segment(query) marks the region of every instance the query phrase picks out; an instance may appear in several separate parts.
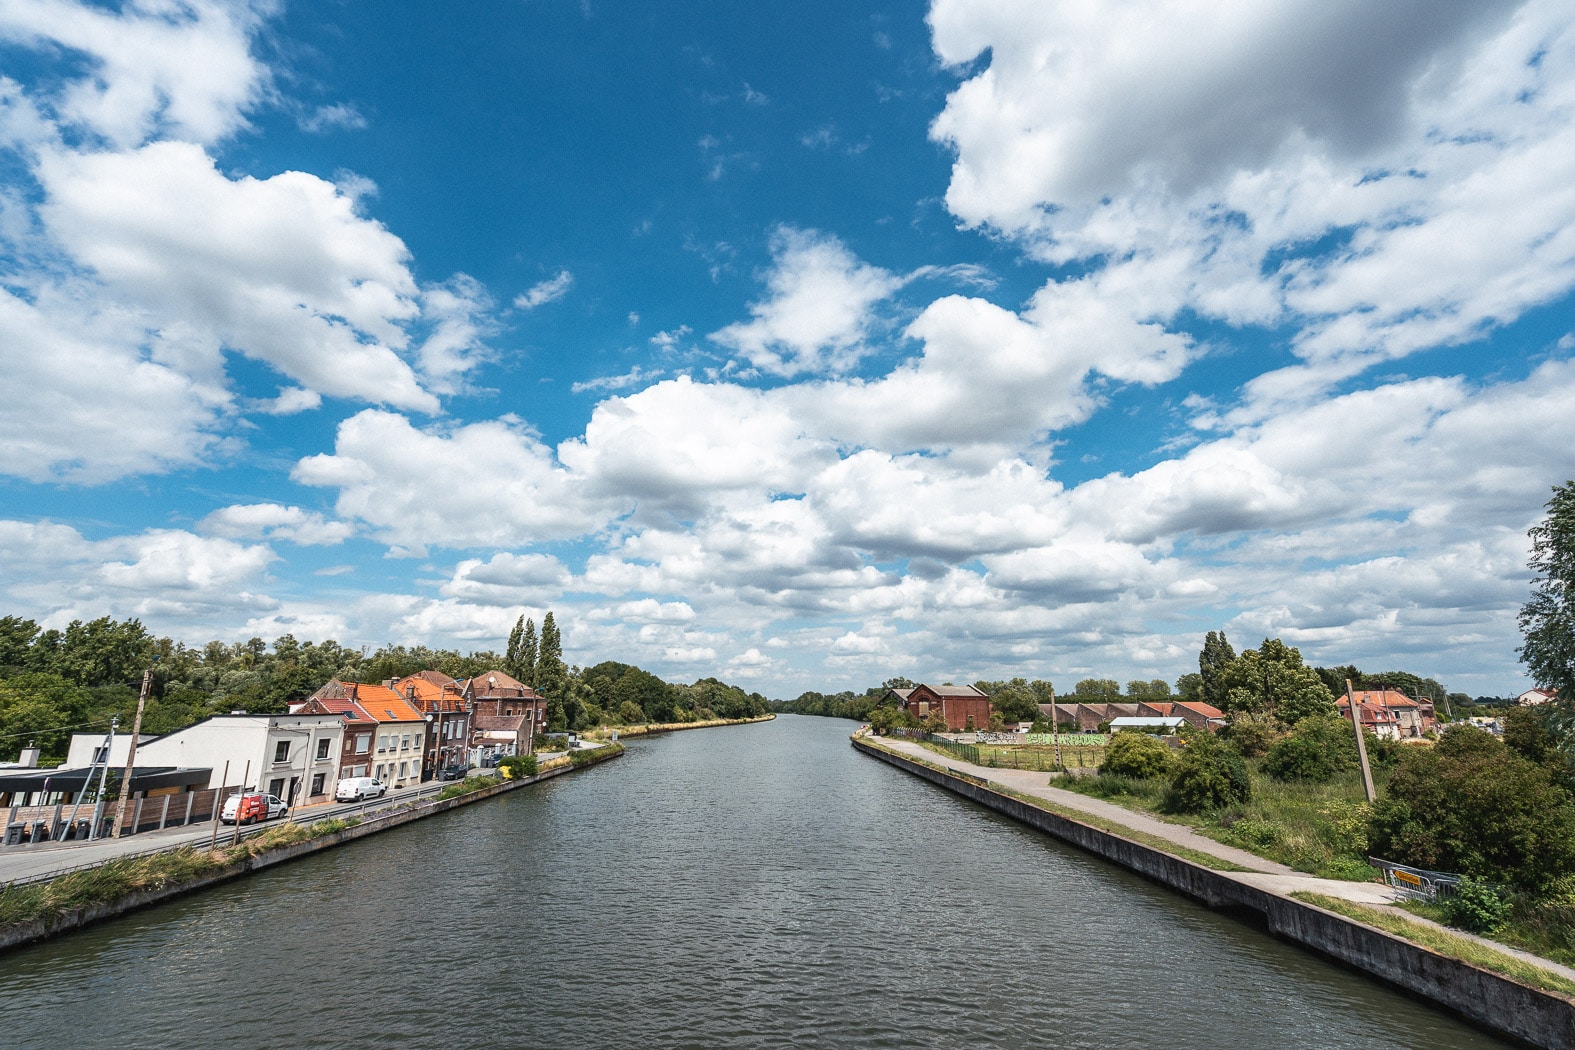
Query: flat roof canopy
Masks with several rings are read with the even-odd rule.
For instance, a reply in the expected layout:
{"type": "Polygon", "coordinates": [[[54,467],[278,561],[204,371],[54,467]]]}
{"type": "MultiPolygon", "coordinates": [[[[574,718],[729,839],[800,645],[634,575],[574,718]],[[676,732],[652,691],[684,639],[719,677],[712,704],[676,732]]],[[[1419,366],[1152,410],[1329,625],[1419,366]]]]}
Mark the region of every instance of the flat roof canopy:
{"type": "MultiPolygon", "coordinates": [[[[0,773],[0,793],[27,793],[47,790],[74,793],[82,792],[89,782],[95,782],[101,774],[101,769],[89,767],[80,769],[30,770],[0,773]]],[[[171,787],[204,787],[211,778],[211,768],[161,767],[134,767],[131,783],[132,792],[147,791],[171,787]]],[[[112,778],[117,780],[122,769],[114,768],[111,772],[112,778]]]]}

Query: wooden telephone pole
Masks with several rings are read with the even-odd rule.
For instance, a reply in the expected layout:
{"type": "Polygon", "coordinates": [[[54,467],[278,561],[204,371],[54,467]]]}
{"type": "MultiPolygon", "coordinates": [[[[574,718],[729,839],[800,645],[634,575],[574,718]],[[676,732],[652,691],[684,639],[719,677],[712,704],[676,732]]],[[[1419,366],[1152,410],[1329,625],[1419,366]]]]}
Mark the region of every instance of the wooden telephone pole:
{"type": "Polygon", "coordinates": [[[131,791],[131,784],[134,773],[134,765],[139,734],[146,703],[150,693],[153,668],[151,662],[144,674],[130,738],[127,758],[119,790],[119,796],[117,808],[117,827],[114,835],[123,836],[127,834],[126,823],[126,809],[131,791]]]}
{"type": "Polygon", "coordinates": [[[1366,799],[1370,804],[1376,800],[1376,796],[1358,708],[1355,698],[1351,681],[1347,679],[1346,686],[1350,715],[1354,728],[1366,799]]]}

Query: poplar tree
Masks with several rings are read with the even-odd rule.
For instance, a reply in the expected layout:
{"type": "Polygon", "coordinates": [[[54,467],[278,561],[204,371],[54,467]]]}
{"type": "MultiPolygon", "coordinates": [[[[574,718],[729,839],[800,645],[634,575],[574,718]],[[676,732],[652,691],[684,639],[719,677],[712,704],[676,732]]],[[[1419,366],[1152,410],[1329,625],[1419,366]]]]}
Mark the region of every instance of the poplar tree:
{"type": "Polygon", "coordinates": [[[523,613],[517,620],[509,636],[504,655],[504,670],[511,676],[524,682],[522,671],[519,660],[521,642],[523,634],[525,617],[523,613]]]}
{"type": "Polygon", "coordinates": [[[538,648],[537,628],[533,619],[527,619],[523,629],[518,654],[518,671],[509,673],[523,684],[532,688],[537,688],[538,648]]]}
{"type": "Polygon", "coordinates": [[[541,626],[540,642],[535,661],[535,689],[547,699],[546,719],[548,731],[561,732],[567,728],[568,722],[565,702],[568,684],[567,669],[562,660],[561,637],[553,613],[548,610],[541,626]]]}
{"type": "Polygon", "coordinates": [[[1553,489],[1553,497],[1546,503],[1547,516],[1528,532],[1532,543],[1529,567],[1535,572],[1533,597],[1522,607],[1518,623],[1525,641],[1518,654],[1533,680],[1541,687],[1557,690],[1557,700],[1566,711],[1575,706],[1575,479],[1553,489]]]}
{"type": "Polygon", "coordinates": [[[1223,711],[1228,708],[1228,687],[1225,680],[1225,671],[1237,658],[1223,631],[1209,631],[1206,636],[1203,648],[1199,656],[1199,665],[1202,682],[1201,697],[1203,701],[1223,711]]]}

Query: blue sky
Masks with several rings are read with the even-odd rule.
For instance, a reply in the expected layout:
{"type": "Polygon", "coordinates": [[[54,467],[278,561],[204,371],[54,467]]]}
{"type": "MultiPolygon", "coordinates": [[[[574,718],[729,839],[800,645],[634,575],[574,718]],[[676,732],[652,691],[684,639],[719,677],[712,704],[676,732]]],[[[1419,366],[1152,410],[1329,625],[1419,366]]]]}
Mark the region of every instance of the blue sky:
{"type": "Polygon", "coordinates": [[[1223,627],[1240,647],[1278,635],[1316,661],[1427,673],[1471,694],[1519,691],[1515,615],[1528,593],[1525,534],[1554,486],[1575,475],[1568,406],[1575,402],[1575,13],[1568,2],[1262,5],[965,2],[777,5],[677,4],[638,13],[591,2],[273,4],[0,0],[0,382],[0,586],[6,610],[51,624],[111,613],[192,642],[258,635],[499,648],[515,617],[557,610],[570,660],[626,659],[680,681],[712,674],[780,696],[910,678],[1168,678],[1193,668],[1203,632],[1223,627]]]}

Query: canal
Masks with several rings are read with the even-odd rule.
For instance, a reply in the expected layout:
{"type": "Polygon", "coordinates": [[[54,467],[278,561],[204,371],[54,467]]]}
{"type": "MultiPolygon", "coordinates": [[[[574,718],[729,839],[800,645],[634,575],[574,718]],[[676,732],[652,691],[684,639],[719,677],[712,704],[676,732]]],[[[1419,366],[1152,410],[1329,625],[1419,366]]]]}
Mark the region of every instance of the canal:
{"type": "Polygon", "coordinates": [[[9,1048],[434,1047],[688,1047],[1311,1048],[1464,1050],[1505,1045],[1400,994],[1019,826],[852,750],[847,721],[788,716],[767,723],[632,741],[625,758],[0,958],[0,1043],[9,1048]]]}

